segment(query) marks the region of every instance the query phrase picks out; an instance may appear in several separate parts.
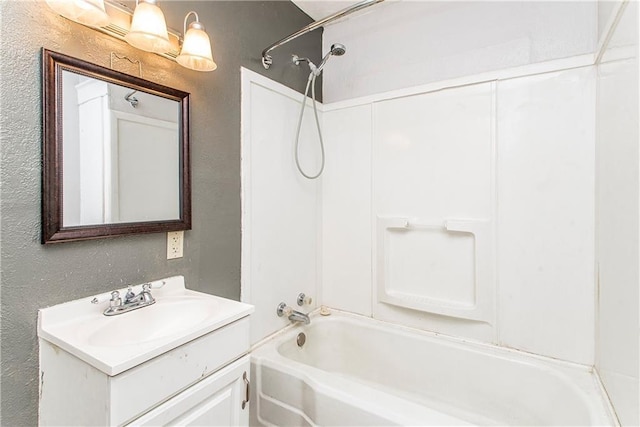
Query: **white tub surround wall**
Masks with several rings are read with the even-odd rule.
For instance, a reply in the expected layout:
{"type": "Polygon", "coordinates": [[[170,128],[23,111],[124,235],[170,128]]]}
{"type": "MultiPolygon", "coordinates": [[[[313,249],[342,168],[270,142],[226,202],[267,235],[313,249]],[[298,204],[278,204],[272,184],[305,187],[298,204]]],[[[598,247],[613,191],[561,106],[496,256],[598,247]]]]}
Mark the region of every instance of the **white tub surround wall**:
{"type": "Polygon", "coordinates": [[[640,282],[639,261],[639,184],[638,113],[638,3],[630,2],[624,9],[608,45],[604,46],[602,61],[598,66],[597,117],[597,166],[596,171],[597,193],[596,215],[597,238],[598,294],[596,358],[596,367],[612,401],[622,425],[636,425],[640,423],[639,406],[639,340],[638,336],[639,314],[639,297],[638,286],[640,282]]]}
{"type": "Polygon", "coordinates": [[[372,267],[372,234],[375,223],[372,214],[372,187],[371,183],[372,159],[371,141],[372,137],[371,115],[373,105],[367,104],[323,113],[325,145],[327,160],[322,181],[322,275],[323,284],[321,296],[322,304],[369,316],[372,315],[373,272],[372,267]]]}
{"type": "Polygon", "coordinates": [[[567,65],[564,61],[478,76],[474,80],[494,82],[472,84],[472,78],[467,78],[353,100],[325,105],[328,174],[323,185],[323,272],[322,303],[332,307],[414,327],[494,343],[584,364],[593,364],[594,285],[593,276],[594,137],[595,67],[580,67],[584,58],[575,58],[576,69],[549,72],[567,65]],[[349,132],[339,131],[349,122],[349,132]]]}
{"type": "Polygon", "coordinates": [[[464,76],[586,54],[592,54],[596,45],[597,14],[595,1],[560,2],[440,1],[406,1],[402,2],[386,2],[375,6],[366,12],[325,27],[323,35],[324,52],[334,43],[344,43],[348,52],[338,61],[330,61],[325,68],[323,97],[327,103],[464,76]]]}
{"type": "Polygon", "coordinates": [[[594,219],[595,81],[595,67],[582,68],[498,82],[498,212],[498,280],[499,342],[504,345],[540,354],[590,365],[594,363],[594,219]]]}
{"type": "MultiPolygon", "coordinates": [[[[253,301],[256,309],[251,319],[251,340],[253,344],[289,324],[288,319],[276,317],[276,309],[280,301],[306,312],[315,308],[318,294],[319,275],[320,227],[320,180],[309,180],[301,176],[295,167],[294,152],[295,131],[303,95],[244,68],[242,72],[242,248],[241,298],[243,302],[253,301]],[[313,304],[301,308],[296,305],[296,299],[300,291],[313,298],[313,304]]],[[[306,108],[300,140],[301,163],[305,170],[316,171],[320,164],[317,132],[310,103],[306,108]]]]}
{"type": "MultiPolygon", "coordinates": [[[[292,147],[300,95],[245,70],[245,107],[243,145],[243,301],[255,304],[253,344],[289,323],[275,316],[275,308],[281,300],[294,307],[298,291],[319,296],[323,305],[427,330],[493,343],[584,364],[594,364],[594,163],[595,67],[583,66],[593,55],[477,76],[456,80],[322,106],[321,110],[327,157],[322,183],[303,180],[295,169],[292,147]]],[[[306,122],[306,132],[314,130],[313,123],[306,122]]]]}
{"type": "Polygon", "coordinates": [[[374,225],[372,229],[373,243],[373,315],[377,318],[457,335],[465,335],[461,328],[473,329],[472,336],[486,341],[493,341],[492,327],[495,323],[494,297],[495,293],[494,182],[495,158],[494,135],[494,83],[475,85],[381,101],[373,103],[371,148],[373,152],[372,188],[374,225]],[[433,326],[445,320],[447,326],[433,326]]]}

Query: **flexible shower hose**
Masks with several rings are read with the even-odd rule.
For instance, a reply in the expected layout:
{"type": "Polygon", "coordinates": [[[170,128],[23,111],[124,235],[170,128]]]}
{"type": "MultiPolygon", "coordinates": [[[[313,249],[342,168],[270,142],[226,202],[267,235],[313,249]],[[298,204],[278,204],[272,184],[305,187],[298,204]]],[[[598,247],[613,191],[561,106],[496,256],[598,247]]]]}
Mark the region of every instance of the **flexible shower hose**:
{"type": "Polygon", "coordinates": [[[315,83],[318,73],[312,71],[309,76],[303,97],[301,109],[297,126],[295,145],[295,160],[297,168],[304,177],[308,179],[316,179],[322,174],[325,164],[325,154],[322,134],[317,112],[315,92],[315,83]],[[299,143],[301,127],[303,117],[306,104],[307,96],[310,85],[311,87],[312,101],[315,119],[319,137],[321,153],[321,164],[320,169],[316,175],[307,175],[302,169],[299,159],[299,143]]]}

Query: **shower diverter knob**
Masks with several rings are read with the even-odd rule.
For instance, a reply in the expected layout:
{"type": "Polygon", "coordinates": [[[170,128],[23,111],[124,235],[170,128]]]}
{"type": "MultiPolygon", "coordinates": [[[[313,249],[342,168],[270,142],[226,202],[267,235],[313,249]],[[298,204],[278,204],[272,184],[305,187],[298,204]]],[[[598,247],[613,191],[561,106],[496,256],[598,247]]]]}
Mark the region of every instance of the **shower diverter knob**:
{"type": "Polygon", "coordinates": [[[304,293],[300,293],[298,296],[297,301],[298,306],[309,305],[312,303],[312,297],[307,297],[304,293]]]}

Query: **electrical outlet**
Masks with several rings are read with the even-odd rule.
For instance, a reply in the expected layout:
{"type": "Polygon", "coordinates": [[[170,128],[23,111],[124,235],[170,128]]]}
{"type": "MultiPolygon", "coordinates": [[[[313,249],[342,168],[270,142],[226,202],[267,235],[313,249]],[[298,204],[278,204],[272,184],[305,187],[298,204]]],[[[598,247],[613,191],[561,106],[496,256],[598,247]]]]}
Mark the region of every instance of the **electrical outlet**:
{"type": "Polygon", "coordinates": [[[183,245],[184,231],[178,231],[174,232],[167,232],[167,259],[174,259],[183,257],[183,245]]]}

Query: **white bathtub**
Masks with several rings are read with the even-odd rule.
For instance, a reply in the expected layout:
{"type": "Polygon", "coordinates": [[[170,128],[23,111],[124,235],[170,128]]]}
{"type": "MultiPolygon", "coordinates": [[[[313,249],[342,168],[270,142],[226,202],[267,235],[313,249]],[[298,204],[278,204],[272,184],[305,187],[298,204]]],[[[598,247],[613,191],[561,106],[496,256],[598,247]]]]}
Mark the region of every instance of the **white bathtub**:
{"type": "Polygon", "coordinates": [[[251,401],[252,425],[298,426],[455,425],[616,425],[597,377],[586,367],[534,356],[503,348],[467,342],[408,329],[361,317],[333,312],[329,317],[314,316],[311,325],[293,327],[267,341],[252,352],[253,395],[251,401]],[[301,348],[295,343],[299,332],[306,333],[306,344],[301,348]]]}

